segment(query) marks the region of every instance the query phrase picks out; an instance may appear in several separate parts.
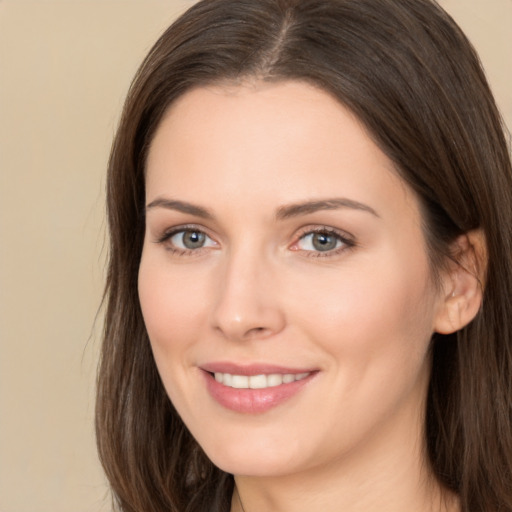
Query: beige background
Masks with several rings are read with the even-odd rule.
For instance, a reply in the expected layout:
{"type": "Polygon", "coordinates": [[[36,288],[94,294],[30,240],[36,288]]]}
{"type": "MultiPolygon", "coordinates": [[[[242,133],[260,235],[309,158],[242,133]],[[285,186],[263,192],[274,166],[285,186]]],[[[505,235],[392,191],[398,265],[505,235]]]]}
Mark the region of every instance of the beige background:
{"type": "MultiPolygon", "coordinates": [[[[100,512],[110,510],[107,488],[96,457],[93,432],[94,384],[101,320],[94,322],[101,295],[105,251],[103,191],[105,162],[125,92],[140,60],[172,18],[193,1],[151,0],[0,0],[0,512],[100,512]]],[[[507,124],[512,127],[512,0],[445,0],[440,2],[453,14],[478,48],[507,124]]]]}

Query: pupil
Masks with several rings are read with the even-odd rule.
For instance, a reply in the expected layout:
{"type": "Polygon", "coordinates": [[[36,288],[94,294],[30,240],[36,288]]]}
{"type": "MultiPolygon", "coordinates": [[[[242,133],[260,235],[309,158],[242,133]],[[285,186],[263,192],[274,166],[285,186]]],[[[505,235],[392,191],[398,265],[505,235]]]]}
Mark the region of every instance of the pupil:
{"type": "Polygon", "coordinates": [[[313,235],[312,243],[315,249],[319,251],[326,251],[334,249],[337,241],[335,237],[331,235],[323,233],[317,233],[313,235]]]}
{"type": "Polygon", "coordinates": [[[204,233],[192,231],[186,232],[183,236],[183,243],[186,248],[191,249],[199,248],[203,246],[205,239],[204,233]]]}

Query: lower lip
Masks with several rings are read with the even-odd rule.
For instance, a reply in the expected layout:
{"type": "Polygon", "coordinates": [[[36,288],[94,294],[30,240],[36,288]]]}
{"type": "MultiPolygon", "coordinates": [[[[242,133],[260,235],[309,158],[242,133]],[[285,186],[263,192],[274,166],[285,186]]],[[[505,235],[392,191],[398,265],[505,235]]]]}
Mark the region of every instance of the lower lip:
{"type": "Polygon", "coordinates": [[[278,386],[261,389],[239,389],[226,386],[216,381],[214,377],[208,372],[204,372],[209,393],[219,404],[226,408],[239,413],[256,414],[265,412],[284,403],[302,390],[311,380],[317,374],[315,372],[300,380],[278,386]]]}

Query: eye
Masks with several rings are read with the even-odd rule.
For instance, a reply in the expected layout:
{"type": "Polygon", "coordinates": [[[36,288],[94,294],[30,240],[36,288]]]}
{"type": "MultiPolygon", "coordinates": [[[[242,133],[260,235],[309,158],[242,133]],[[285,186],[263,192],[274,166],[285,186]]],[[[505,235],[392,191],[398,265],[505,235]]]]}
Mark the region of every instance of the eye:
{"type": "Polygon", "coordinates": [[[191,230],[183,230],[172,235],[169,239],[172,244],[178,248],[183,249],[191,249],[189,250],[198,249],[204,247],[206,243],[208,238],[205,233],[199,231],[191,230]]]}
{"type": "Polygon", "coordinates": [[[294,245],[291,249],[310,252],[316,255],[321,255],[318,253],[325,253],[326,257],[330,253],[334,253],[334,254],[354,246],[355,244],[351,239],[331,229],[324,228],[305,232],[294,245]]]}
{"type": "Polygon", "coordinates": [[[182,228],[180,229],[176,229],[170,232],[166,232],[158,241],[160,243],[164,243],[169,246],[170,249],[177,252],[185,253],[189,251],[196,251],[205,248],[217,246],[217,243],[205,233],[199,229],[191,228],[182,228]]]}

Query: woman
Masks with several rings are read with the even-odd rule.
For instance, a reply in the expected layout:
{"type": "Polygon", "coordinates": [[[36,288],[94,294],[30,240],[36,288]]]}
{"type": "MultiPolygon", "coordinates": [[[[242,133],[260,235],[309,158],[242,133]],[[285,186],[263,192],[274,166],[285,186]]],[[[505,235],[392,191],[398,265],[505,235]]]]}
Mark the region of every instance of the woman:
{"type": "Polygon", "coordinates": [[[108,179],[108,213],[111,241],[105,332],[98,391],[97,432],[100,455],[121,511],[384,511],[512,511],[512,344],[510,331],[512,283],[512,172],[500,118],[474,51],[454,22],[431,0],[208,0],[197,3],[167,30],[148,55],[132,84],[112,151],[108,179]]]}

